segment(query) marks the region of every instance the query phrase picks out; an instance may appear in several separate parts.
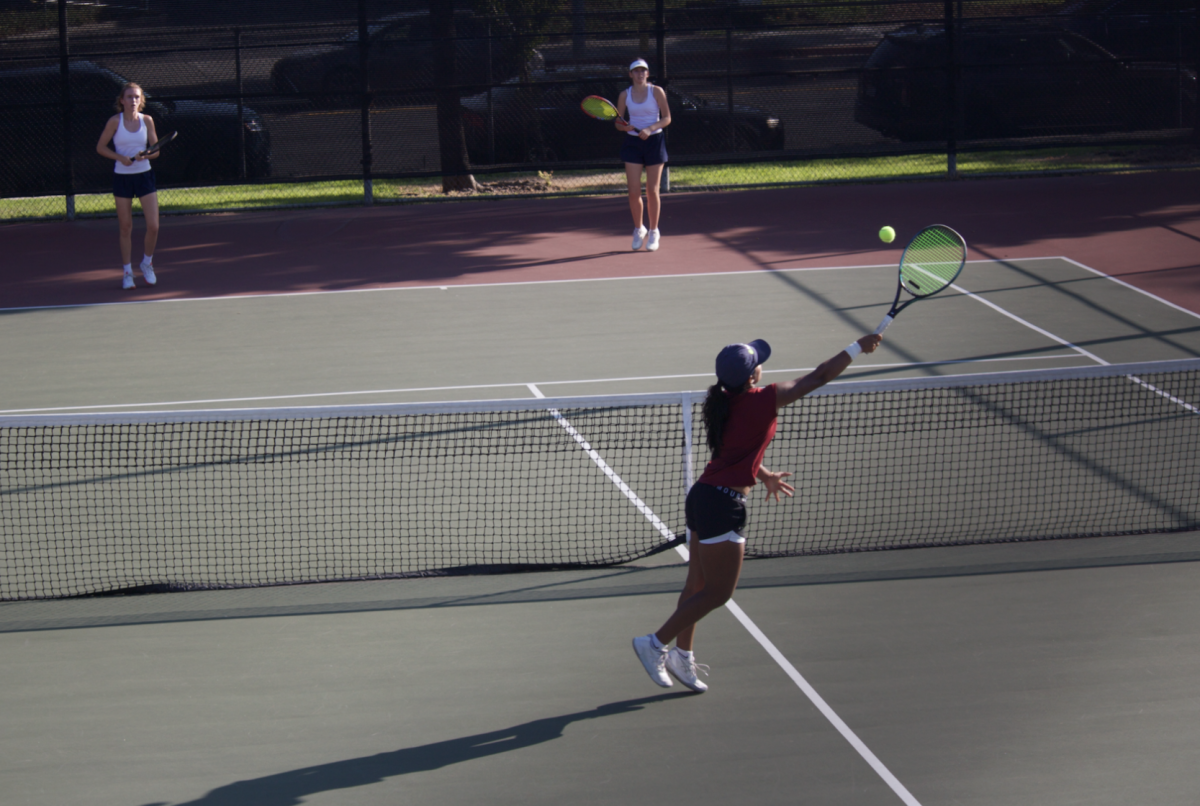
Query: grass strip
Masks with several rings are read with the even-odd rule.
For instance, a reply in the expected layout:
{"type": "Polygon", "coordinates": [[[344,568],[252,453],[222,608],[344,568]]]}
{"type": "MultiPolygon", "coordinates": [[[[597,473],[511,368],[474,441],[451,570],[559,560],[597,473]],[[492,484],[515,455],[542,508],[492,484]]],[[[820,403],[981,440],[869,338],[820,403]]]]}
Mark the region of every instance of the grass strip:
{"type": "MultiPolygon", "coordinates": [[[[801,184],[841,181],[883,181],[945,177],[948,163],[944,153],[930,154],[790,160],[770,162],[671,167],[671,186],[676,189],[801,184]]],[[[1151,169],[1158,165],[1200,165],[1200,148],[1189,146],[1140,146],[1136,147],[1098,149],[1091,147],[959,153],[956,165],[961,176],[992,174],[1030,174],[1095,170],[1126,170],[1151,169]]],[[[362,180],[344,180],[160,189],[160,208],[164,213],[200,211],[204,212],[361,204],[364,198],[362,180]]],[[[480,191],[451,194],[455,197],[537,195],[549,193],[604,193],[624,191],[626,179],[621,171],[591,170],[476,175],[480,191]]],[[[415,202],[445,198],[439,178],[374,179],[372,193],[376,203],[415,202]]],[[[0,199],[0,220],[66,217],[66,202],[61,196],[0,199]]],[[[84,194],[74,197],[77,216],[111,216],[116,214],[110,194],[84,194]]]]}

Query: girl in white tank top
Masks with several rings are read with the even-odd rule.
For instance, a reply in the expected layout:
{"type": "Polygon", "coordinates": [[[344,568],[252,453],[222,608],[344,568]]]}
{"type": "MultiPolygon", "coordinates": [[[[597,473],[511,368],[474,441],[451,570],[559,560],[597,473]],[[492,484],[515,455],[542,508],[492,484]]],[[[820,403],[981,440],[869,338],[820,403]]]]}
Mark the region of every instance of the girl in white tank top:
{"type": "Polygon", "coordinates": [[[626,171],[630,210],[634,225],[632,248],[635,252],[645,246],[648,252],[659,249],[660,182],[667,158],[663,130],[672,122],[665,91],[649,82],[648,63],[638,58],[630,66],[631,86],[620,94],[617,105],[619,116],[615,122],[616,129],[628,133],[620,152],[626,171]],[[646,178],[646,202],[644,206],[649,227],[643,226],[642,176],[644,170],[646,178]]]}
{"type": "Polygon", "coordinates": [[[157,279],[152,267],[152,259],[159,232],[159,206],[150,161],[162,152],[143,156],[142,152],[158,141],[153,118],[141,113],[145,102],[143,90],[138,84],[127,83],[115,103],[117,114],[110,118],[97,143],[96,150],[101,156],[114,161],[114,199],[119,225],[119,242],[123,265],[122,288],[128,290],[135,287],[131,261],[133,218],[133,196],[139,197],[146,225],[144,256],[140,268],[146,284],[155,286],[157,279]]]}
{"type": "Polygon", "coordinates": [[[114,171],[119,174],[136,174],[151,170],[152,167],[148,159],[136,160],[137,155],[148,148],[148,134],[145,116],[136,112],[138,129],[130,132],[123,117],[112,138],[113,150],[118,154],[129,158],[133,161],[131,165],[126,166],[119,160],[115,162],[114,171]]]}
{"type": "Polygon", "coordinates": [[[626,105],[627,113],[626,117],[633,129],[627,133],[632,136],[639,136],[640,131],[652,127],[660,118],[658,102],[654,92],[654,84],[646,83],[644,100],[640,103],[635,100],[635,90],[633,86],[626,90],[626,105]]]}

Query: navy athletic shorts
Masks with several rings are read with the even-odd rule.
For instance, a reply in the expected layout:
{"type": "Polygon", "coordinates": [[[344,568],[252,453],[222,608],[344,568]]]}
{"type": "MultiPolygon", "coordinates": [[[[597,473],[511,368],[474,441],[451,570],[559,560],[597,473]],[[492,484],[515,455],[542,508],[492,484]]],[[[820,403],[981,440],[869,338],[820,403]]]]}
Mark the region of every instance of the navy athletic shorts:
{"type": "Polygon", "coordinates": [[[730,488],[713,486],[705,483],[695,483],[687,495],[685,506],[686,523],[689,530],[696,533],[701,541],[714,538],[733,532],[743,537],[747,521],[746,496],[730,488]]]}
{"type": "Polygon", "coordinates": [[[133,174],[114,173],[113,188],[113,196],[119,198],[141,198],[156,192],[156,183],[153,169],[139,173],[133,174]]]}
{"type": "Polygon", "coordinates": [[[624,142],[621,148],[620,156],[623,162],[648,166],[664,164],[668,161],[665,143],[665,135],[662,130],[645,139],[627,134],[623,138],[624,142]]]}

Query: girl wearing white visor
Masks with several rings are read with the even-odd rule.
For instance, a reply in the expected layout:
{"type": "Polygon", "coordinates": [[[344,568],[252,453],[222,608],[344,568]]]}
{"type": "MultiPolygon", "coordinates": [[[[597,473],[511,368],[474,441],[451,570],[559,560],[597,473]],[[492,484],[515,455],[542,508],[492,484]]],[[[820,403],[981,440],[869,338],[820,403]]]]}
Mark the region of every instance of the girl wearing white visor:
{"type": "Polygon", "coordinates": [[[637,59],[629,67],[631,86],[620,94],[617,105],[619,115],[615,122],[617,130],[628,133],[621,148],[621,158],[625,164],[630,210],[634,225],[632,248],[635,252],[644,246],[649,252],[659,249],[660,237],[659,231],[660,201],[659,187],[662,171],[667,159],[663,130],[671,123],[671,117],[665,91],[649,82],[649,69],[646,60],[637,59]],[[646,179],[646,216],[649,227],[643,226],[643,205],[641,195],[641,177],[644,169],[646,179]]]}

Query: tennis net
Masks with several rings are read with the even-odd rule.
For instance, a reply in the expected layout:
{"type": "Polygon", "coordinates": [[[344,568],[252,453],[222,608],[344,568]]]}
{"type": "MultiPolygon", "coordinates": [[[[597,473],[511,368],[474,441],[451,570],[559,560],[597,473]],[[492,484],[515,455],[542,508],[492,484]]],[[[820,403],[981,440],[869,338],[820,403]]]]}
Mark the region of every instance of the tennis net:
{"type": "MultiPolygon", "coordinates": [[[[136,590],[177,590],[442,574],[613,565],[649,556],[684,541],[684,493],[707,458],[700,410],[703,392],[667,394],[375,406],[0,417],[0,599],[13,600],[136,590]]],[[[760,557],[1200,529],[1200,359],[1118,366],[832,384],[782,412],[766,464],[795,474],[796,497],[780,504],[752,502],[747,555],[760,557]]]]}

